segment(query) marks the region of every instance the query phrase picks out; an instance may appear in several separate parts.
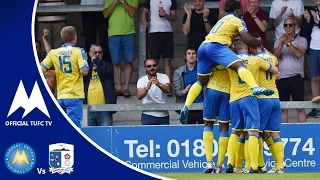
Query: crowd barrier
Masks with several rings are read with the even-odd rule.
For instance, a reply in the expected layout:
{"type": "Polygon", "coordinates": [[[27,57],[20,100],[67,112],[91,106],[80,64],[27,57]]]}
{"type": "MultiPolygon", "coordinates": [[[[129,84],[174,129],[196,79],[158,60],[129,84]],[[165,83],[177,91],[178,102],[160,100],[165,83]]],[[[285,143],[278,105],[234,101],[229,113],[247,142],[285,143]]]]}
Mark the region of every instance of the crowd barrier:
{"type": "MultiPolygon", "coordinates": [[[[203,125],[179,125],[177,126],[149,126],[95,127],[85,127],[81,130],[90,137],[94,141],[103,148],[115,156],[127,163],[138,168],[151,172],[200,172],[204,169],[206,161],[202,138],[203,125]]],[[[320,131],[320,124],[282,124],[281,129],[281,135],[285,148],[285,172],[319,172],[320,168],[320,131]]],[[[214,126],[214,131],[213,154],[215,163],[217,159],[219,131],[218,126],[214,126]]],[[[267,168],[269,169],[275,164],[268,148],[265,143],[263,153],[267,168]]],[[[224,168],[226,165],[227,156],[224,163],[224,168]]]]}

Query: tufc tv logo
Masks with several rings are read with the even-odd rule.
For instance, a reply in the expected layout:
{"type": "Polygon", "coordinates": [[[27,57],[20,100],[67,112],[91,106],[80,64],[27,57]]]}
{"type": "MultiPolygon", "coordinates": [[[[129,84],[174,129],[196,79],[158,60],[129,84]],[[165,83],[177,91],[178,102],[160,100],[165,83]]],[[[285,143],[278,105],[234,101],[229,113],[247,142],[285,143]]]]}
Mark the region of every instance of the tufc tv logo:
{"type": "Polygon", "coordinates": [[[50,116],[46,106],[42,95],[39,87],[37,81],[35,83],[32,90],[30,97],[29,98],[27,94],[23,83],[22,80],[21,80],[17,89],[9,111],[7,117],[11,115],[21,107],[25,110],[23,114],[22,119],[26,116],[36,108],[37,108],[44,114],[49,118],[50,118],[50,116]]]}

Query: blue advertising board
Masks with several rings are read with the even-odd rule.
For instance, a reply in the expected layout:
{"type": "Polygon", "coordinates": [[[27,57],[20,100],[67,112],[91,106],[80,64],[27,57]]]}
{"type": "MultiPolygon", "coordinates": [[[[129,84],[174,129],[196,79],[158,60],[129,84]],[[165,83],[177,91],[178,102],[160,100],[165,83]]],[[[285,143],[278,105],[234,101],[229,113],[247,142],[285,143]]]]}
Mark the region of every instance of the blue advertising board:
{"type": "MultiPolygon", "coordinates": [[[[104,127],[112,132],[101,134],[101,127],[97,132],[95,127],[82,128],[84,132],[101,146],[120,159],[133,166],[151,172],[200,172],[204,169],[206,161],[202,138],[203,125],[187,125],[185,126],[134,126],[112,127],[104,127]]],[[[320,170],[320,151],[317,149],[320,148],[320,124],[283,124],[281,134],[285,149],[285,158],[286,172],[314,172],[320,170]]],[[[218,144],[217,142],[219,137],[218,126],[214,126],[214,132],[213,153],[214,161],[216,161],[218,150],[218,144]]],[[[266,144],[264,146],[264,157],[267,168],[270,169],[274,164],[271,154],[266,144]]],[[[226,166],[227,156],[223,165],[226,166]]]]}

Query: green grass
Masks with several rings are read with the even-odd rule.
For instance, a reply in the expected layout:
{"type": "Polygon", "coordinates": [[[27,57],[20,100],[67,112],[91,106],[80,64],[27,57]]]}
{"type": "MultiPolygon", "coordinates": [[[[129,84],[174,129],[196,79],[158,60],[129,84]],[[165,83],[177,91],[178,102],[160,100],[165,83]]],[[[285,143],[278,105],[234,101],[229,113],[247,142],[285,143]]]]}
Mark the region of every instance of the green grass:
{"type": "Polygon", "coordinates": [[[220,174],[213,174],[193,173],[155,173],[158,175],[169,178],[173,179],[182,180],[212,180],[296,180],[313,180],[320,179],[320,173],[295,173],[275,174],[224,174],[226,173],[220,174]]]}

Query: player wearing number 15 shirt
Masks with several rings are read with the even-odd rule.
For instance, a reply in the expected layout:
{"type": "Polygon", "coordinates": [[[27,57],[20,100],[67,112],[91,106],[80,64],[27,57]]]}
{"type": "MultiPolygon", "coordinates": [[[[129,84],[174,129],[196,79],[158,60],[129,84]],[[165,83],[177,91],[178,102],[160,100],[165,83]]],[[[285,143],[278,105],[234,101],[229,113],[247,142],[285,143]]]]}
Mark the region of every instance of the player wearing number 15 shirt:
{"type": "Polygon", "coordinates": [[[71,26],[65,26],[61,31],[61,37],[64,43],[61,48],[54,49],[49,52],[46,57],[41,64],[42,72],[46,75],[53,75],[48,73],[48,69],[54,66],[57,83],[57,98],[58,102],[61,107],[66,113],[70,119],[74,122],[76,126],[81,127],[82,115],[83,108],[84,88],[83,77],[81,76],[86,76],[88,73],[88,67],[86,55],[83,49],[76,47],[75,45],[77,42],[77,36],[75,28],[71,26]]]}
{"type": "Polygon", "coordinates": [[[232,69],[240,76],[242,80],[248,84],[250,88],[254,95],[269,95],[273,94],[273,91],[269,89],[259,87],[253,76],[250,71],[246,68],[242,62],[237,56],[229,47],[234,37],[240,33],[240,35],[247,45],[261,45],[262,41],[261,38],[256,38],[251,36],[248,32],[244,21],[242,21],[239,17],[243,15],[243,10],[240,2],[236,0],[227,0],[225,6],[225,10],[228,14],[217,22],[206,37],[204,42],[200,46],[198,50],[198,61],[197,65],[198,81],[192,85],[190,89],[186,100],[185,105],[181,111],[180,116],[180,122],[186,122],[187,117],[189,108],[196,98],[200,93],[203,87],[207,85],[208,81],[208,77],[211,73],[213,68],[219,65],[232,69]]]}

